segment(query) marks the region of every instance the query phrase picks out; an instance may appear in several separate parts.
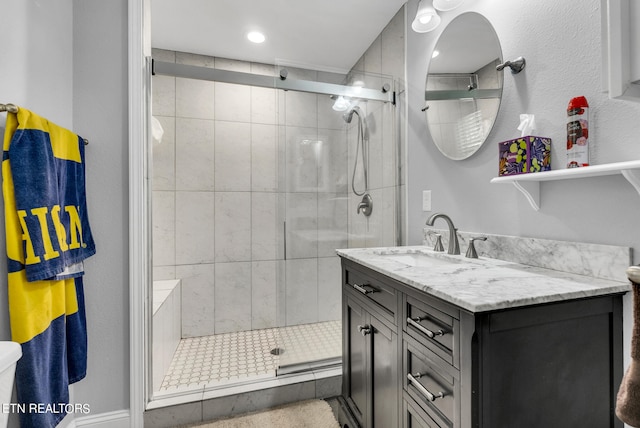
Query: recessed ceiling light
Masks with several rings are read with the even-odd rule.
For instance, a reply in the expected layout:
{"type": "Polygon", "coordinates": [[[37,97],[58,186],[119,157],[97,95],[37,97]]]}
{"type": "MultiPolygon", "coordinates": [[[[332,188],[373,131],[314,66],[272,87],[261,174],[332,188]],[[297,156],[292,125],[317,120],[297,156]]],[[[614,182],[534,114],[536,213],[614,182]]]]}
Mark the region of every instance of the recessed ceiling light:
{"type": "Polygon", "coordinates": [[[252,31],[247,34],[247,37],[251,42],[256,43],[263,43],[265,40],[265,35],[260,32],[256,31],[252,31]]]}

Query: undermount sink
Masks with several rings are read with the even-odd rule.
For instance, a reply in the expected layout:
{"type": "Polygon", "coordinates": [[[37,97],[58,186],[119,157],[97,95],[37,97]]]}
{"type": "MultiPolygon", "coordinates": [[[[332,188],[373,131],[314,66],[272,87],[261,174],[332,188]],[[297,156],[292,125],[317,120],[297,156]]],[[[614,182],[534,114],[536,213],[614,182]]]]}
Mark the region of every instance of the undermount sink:
{"type": "Polygon", "coordinates": [[[460,256],[455,256],[444,253],[436,252],[431,252],[411,250],[403,251],[393,250],[376,252],[376,255],[382,256],[387,260],[393,261],[412,267],[434,267],[454,264],[465,263],[465,259],[460,256]]]}

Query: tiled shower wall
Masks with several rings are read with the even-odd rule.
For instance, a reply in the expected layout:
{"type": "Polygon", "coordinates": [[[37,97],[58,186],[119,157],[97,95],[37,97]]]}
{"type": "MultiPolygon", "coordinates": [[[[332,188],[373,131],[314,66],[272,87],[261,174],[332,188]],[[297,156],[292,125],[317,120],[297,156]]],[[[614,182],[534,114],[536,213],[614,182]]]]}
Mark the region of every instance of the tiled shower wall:
{"type": "MultiPolygon", "coordinates": [[[[161,142],[153,142],[153,262],[155,279],[182,279],[182,336],[189,337],[340,319],[340,265],[334,249],[352,246],[395,245],[396,163],[392,106],[370,102],[361,106],[366,113],[371,135],[370,193],[374,199],[374,212],[369,219],[355,213],[360,197],[352,196],[350,183],[355,153],[355,128],[347,128],[340,115],[331,109],[333,101],[328,96],[155,75],[153,79],[153,114],[165,130],[161,142]]],[[[404,12],[399,14],[353,69],[377,73],[383,72],[383,57],[397,61],[398,51],[404,52],[403,26],[393,22],[404,18],[404,12]]],[[[261,74],[274,75],[275,67],[267,65],[154,49],[153,56],[156,60],[261,74]]],[[[287,67],[290,79],[315,80],[343,83],[344,76],[287,67]]]]}
{"type": "MultiPolygon", "coordinates": [[[[367,88],[380,88],[388,76],[393,77],[396,96],[396,106],[389,103],[366,103],[367,122],[370,133],[369,185],[374,207],[373,214],[369,218],[356,214],[356,208],[362,197],[355,196],[349,187],[349,224],[351,236],[356,237],[350,241],[350,247],[367,247],[403,245],[406,231],[403,206],[406,206],[405,196],[405,164],[406,106],[404,72],[405,54],[405,4],[396,14],[353,67],[349,74],[352,79],[361,77],[367,88]]],[[[356,133],[353,127],[349,135],[349,171],[351,175],[355,153],[355,143],[356,133]]],[[[356,189],[362,189],[356,180],[356,189]]]]}

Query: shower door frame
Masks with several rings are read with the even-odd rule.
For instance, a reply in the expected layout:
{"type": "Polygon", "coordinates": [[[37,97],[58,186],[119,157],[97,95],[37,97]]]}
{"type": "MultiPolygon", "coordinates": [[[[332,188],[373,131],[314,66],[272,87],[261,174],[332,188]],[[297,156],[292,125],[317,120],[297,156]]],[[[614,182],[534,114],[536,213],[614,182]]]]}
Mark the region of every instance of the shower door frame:
{"type": "MultiPolygon", "coordinates": [[[[396,105],[396,93],[387,86],[378,90],[367,88],[347,86],[321,82],[288,79],[276,76],[261,75],[203,67],[157,61],[146,56],[145,81],[141,90],[145,95],[144,106],[143,148],[137,147],[138,154],[131,153],[132,162],[143,166],[144,177],[138,177],[143,182],[131,183],[132,188],[136,186],[137,190],[130,193],[139,201],[144,200],[142,207],[131,207],[132,218],[138,219],[136,226],[137,233],[132,238],[132,245],[137,241],[139,249],[132,250],[132,284],[141,281],[144,285],[144,294],[140,296],[140,291],[132,287],[132,366],[132,373],[145,373],[141,383],[138,375],[132,375],[132,412],[135,406],[143,411],[163,406],[157,402],[154,406],[152,398],[153,394],[148,366],[151,359],[151,334],[149,309],[151,280],[152,280],[150,259],[151,251],[150,224],[145,226],[139,225],[140,219],[150,217],[150,199],[149,168],[150,120],[150,80],[152,75],[161,75],[269,88],[328,95],[343,96],[363,100],[379,101],[396,105]],[[142,349],[137,349],[140,342],[144,343],[142,349]],[[136,212],[141,213],[142,217],[137,217],[136,212]],[[144,320],[140,317],[141,311],[144,315],[144,320]],[[134,349],[134,341],[138,341],[134,349]]],[[[137,171],[133,167],[132,176],[137,171]]]]}
{"type": "Polygon", "coordinates": [[[313,81],[287,79],[283,77],[278,77],[198,66],[157,61],[152,59],[152,74],[220,82],[276,89],[288,90],[328,95],[332,95],[369,100],[395,103],[395,92],[384,88],[379,90],[313,81]]]}
{"type": "Polygon", "coordinates": [[[150,310],[148,301],[151,287],[151,252],[150,196],[148,177],[149,135],[151,106],[150,75],[151,36],[148,18],[150,11],[150,0],[128,0],[127,6],[128,26],[128,75],[129,97],[128,103],[129,115],[129,256],[129,327],[130,337],[129,342],[130,352],[129,427],[144,426],[144,414],[151,395],[148,371],[150,360],[150,310]]]}

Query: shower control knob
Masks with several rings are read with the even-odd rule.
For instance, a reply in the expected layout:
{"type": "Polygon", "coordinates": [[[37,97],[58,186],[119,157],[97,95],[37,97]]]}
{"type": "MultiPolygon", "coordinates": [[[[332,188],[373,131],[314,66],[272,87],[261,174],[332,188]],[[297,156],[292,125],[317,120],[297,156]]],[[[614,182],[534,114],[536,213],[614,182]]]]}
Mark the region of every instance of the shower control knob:
{"type": "Polygon", "coordinates": [[[362,212],[363,215],[367,216],[367,217],[371,215],[373,207],[373,203],[372,198],[367,192],[363,197],[361,202],[358,204],[357,211],[358,215],[362,212]]]}

